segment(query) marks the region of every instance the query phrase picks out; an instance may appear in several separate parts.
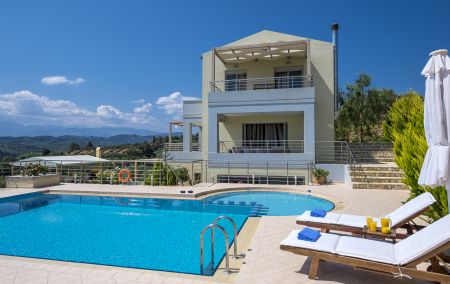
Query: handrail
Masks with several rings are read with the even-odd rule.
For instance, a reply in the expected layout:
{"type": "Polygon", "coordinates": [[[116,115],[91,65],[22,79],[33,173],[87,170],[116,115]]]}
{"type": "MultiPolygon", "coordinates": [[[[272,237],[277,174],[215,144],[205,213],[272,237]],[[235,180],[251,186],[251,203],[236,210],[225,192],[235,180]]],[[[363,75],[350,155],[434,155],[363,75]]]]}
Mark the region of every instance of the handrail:
{"type": "MultiPolygon", "coordinates": [[[[229,267],[229,255],[228,251],[229,243],[228,235],[226,231],[222,226],[215,224],[209,224],[203,229],[200,235],[200,273],[203,274],[204,258],[204,236],[205,232],[209,229],[214,230],[214,228],[219,228],[217,229],[221,230],[224,235],[225,239],[225,259],[226,261],[224,273],[231,273],[231,271],[229,267]]],[[[212,250],[211,253],[211,262],[214,266],[214,239],[212,234],[211,243],[212,250]]]]}
{"type": "Polygon", "coordinates": [[[231,141],[218,141],[218,147],[220,152],[239,153],[300,153],[304,152],[304,140],[233,140],[231,141]]]}
{"type": "Polygon", "coordinates": [[[293,88],[312,87],[313,85],[313,81],[312,76],[281,76],[279,77],[271,77],[253,78],[241,79],[221,80],[211,81],[210,84],[212,92],[222,92],[222,89],[226,91],[235,91],[254,90],[277,89],[293,88]],[[222,88],[218,87],[219,84],[222,88]]]}
{"type": "MultiPolygon", "coordinates": [[[[217,217],[213,222],[212,224],[216,224],[222,219],[228,220],[232,225],[233,226],[234,238],[234,254],[233,258],[236,259],[246,256],[244,254],[238,255],[237,249],[238,251],[237,234],[237,229],[236,224],[233,219],[227,216],[222,215],[222,216],[217,217]]],[[[212,228],[212,238],[214,238],[214,228],[212,228]]]]}

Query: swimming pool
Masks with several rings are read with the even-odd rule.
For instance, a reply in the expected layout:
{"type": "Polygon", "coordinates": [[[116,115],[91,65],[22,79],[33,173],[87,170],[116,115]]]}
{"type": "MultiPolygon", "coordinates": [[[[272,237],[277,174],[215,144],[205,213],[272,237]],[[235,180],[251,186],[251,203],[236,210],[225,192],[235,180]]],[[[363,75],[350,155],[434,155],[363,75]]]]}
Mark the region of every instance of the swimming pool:
{"type": "MultiPolygon", "coordinates": [[[[0,254],[87,263],[157,270],[196,274],[200,274],[200,264],[199,240],[201,230],[218,216],[225,215],[233,218],[239,231],[249,216],[279,213],[282,206],[277,206],[278,202],[283,202],[281,196],[259,192],[222,193],[202,200],[190,200],[74,195],[59,195],[35,193],[0,199],[0,254]]],[[[214,262],[208,263],[211,257],[210,248],[210,231],[205,234],[205,257],[207,269],[203,274],[212,274],[219,264],[225,253],[223,235],[216,233],[214,262]]],[[[331,209],[328,203],[321,203],[312,197],[309,209],[318,207],[327,210],[331,209]]],[[[227,230],[231,243],[233,239],[232,225],[222,220],[220,224],[227,230]]],[[[301,214],[306,207],[302,206],[296,214],[301,214]]],[[[295,196],[287,198],[292,201],[295,196]]]]}

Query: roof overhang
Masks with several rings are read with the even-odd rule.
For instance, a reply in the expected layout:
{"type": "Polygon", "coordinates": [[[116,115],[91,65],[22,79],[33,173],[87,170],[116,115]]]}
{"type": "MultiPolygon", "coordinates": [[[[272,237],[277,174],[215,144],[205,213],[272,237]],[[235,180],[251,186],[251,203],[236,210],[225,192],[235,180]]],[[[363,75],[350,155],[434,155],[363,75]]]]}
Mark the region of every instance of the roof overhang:
{"type": "Polygon", "coordinates": [[[309,40],[299,40],[297,41],[287,41],[271,43],[265,43],[248,45],[232,46],[219,47],[214,49],[216,55],[224,64],[235,63],[239,62],[239,63],[257,60],[274,60],[289,57],[306,57],[309,44],[309,40]]]}

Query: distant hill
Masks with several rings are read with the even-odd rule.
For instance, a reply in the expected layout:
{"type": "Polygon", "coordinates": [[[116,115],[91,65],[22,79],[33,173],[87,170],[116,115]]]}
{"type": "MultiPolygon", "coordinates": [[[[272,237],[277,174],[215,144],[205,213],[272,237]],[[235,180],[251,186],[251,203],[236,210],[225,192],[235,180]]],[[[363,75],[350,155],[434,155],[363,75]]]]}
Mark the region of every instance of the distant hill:
{"type": "MultiPolygon", "coordinates": [[[[107,147],[122,145],[131,145],[137,143],[150,142],[153,138],[153,136],[146,136],[121,134],[108,137],[86,136],[81,136],[67,135],[55,137],[53,136],[38,136],[32,137],[28,136],[16,137],[0,137],[0,158],[7,156],[17,157],[26,154],[40,155],[45,148],[53,152],[66,152],[71,143],[77,143],[82,149],[89,141],[95,146],[107,147]]],[[[166,134],[162,134],[154,136],[166,136],[166,134]]],[[[174,136],[180,134],[174,133],[174,136]]]]}
{"type": "Polygon", "coordinates": [[[112,136],[125,134],[126,135],[134,135],[147,136],[162,135],[161,133],[145,129],[139,129],[123,127],[113,127],[91,128],[88,127],[84,128],[71,128],[54,125],[48,125],[44,126],[38,125],[24,125],[20,123],[8,121],[0,121],[0,130],[1,128],[0,136],[22,137],[25,136],[56,136],[56,137],[68,135],[83,136],[110,137],[112,136]]]}

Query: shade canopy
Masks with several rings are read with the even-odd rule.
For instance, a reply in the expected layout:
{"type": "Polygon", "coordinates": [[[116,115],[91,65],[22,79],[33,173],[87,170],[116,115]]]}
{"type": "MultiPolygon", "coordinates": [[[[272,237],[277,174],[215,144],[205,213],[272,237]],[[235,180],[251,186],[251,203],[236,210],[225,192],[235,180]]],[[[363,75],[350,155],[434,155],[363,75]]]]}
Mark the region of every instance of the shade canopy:
{"type": "Polygon", "coordinates": [[[107,162],[108,160],[88,155],[70,155],[66,156],[45,156],[33,157],[16,161],[10,164],[16,166],[23,166],[27,164],[39,164],[44,165],[50,167],[54,167],[57,165],[63,165],[86,164],[93,164],[98,163],[107,162]]]}
{"type": "Polygon", "coordinates": [[[439,186],[446,186],[448,199],[450,205],[450,176],[449,172],[450,148],[449,142],[450,124],[450,60],[447,50],[438,50],[431,53],[430,58],[423,70],[421,74],[426,77],[426,85],[424,109],[424,124],[425,132],[428,148],[419,178],[419,185],[434,187],[439,186]]]}

